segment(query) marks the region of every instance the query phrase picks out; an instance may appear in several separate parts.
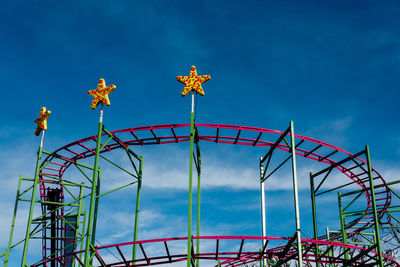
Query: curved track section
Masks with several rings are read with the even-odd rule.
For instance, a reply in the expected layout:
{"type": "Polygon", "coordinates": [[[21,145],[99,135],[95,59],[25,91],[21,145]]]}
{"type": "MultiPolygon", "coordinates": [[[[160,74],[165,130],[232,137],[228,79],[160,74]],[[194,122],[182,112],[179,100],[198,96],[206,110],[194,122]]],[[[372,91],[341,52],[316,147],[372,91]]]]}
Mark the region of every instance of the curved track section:
{"type": "MultiPolygon", "coordinates": [[[[175,263],[187,260],[187,255],[184,248],[186,244],[187,237],[177,237],[175,238],[169,238],[146,240],[115,244],[106,246],[96,247],[94,252],[94,256],[98,266],[124,266],[128,267],[133,266],[145,266],[175,263]],[[124,251],[129,251],[134,244],[138,245],[142,251],[143,257],[138,257],[135,261],[129,260],[129,254],[125,255],[124,251]],[[162,248],[163,251],[155,254],[148,249],[156,246],[162,248]],[[172,252],[173,248],[178,246],[183,248],[177,253],[172,252]]],[[[273,259],[277,262],[284,259],[282,253],[292,260],[297,260],[297,251],[292,247],[283,246],[259,251],[250,250],[246,249],[246,244],[257,241],[266,240],[266,242],[275,241],[288,242],[290,238],[283,237],[239,236],[194,236],[193,240],[198,239],[211,241],[215,242],[214,249],[204,249],[200,254],[194,254],[194,259],[215,261],[218,258],[221,262],[221,266],[238,266],[259,261],[262,259],[273,259]],[[220,248],[219,244],[225,241],[234,241],[236,244],[225,250],[220,248]]],[[[359,262],[346,260],[343,253],[336,257],[326,254],[316,256],[312,252],[316,245],[327,250],[333,250],[343,248],[349,249],[359,255],[372,259],[376,256],[376,252],[361,247],[320,240],[306,239],[302,239],[302,243],[304,247],[303,261],[313,263],[336,264],[336,266],[360,266],[359,262]]],[[[50,262],[59,260],[66,256],[72,256],[79,264],[76,266],[84,266],[81,258],[85,250],[80,250],[69,254],[50,259],[32,266],[32,267],[43,266],[50,262]]],[[[398,266],[395,260],[388,256],[384,255],[385,266],[398,266]]]]}
{"type": "MultiPolygon", "coordinates": [[[[354,164],[341,164],[340,159],[347,158],[353,154],[330,144],[304,136],[295,135],[296,145],[296,155],[328,165],[337,165],[335,168],[352,180],[350,183],[356,184],[365,190],[366,204],[366,214],[353,221],[347,226],[361,230],[373,224],[372,207],[372,200],[368,190],[369,186],[368,174],[365,170],[366,162],[358,157],[354,159],[354,164]]],[[[115,138],[106,144],[100,153],[106,153],[122,147],[156,145],[186,142],[190,140],[190,124],[170,124],[164,125],[138,127],[112,131],[111,133],[115,138]]],[[[195,125],[197,130],[196,141],[203,142],[223,143],[237,145],[264,147],[268,148],[273,146],[276,141],[285,132],[262,128],[217,124],[209,124],[199,123],[195,125]]],[[[54,151],[52,156],[48,156],[42,163],[43,169],[39,176],[42,181],[48,177],[61,180],[64,173],[71,164],[94,155],[97,136],[92,136],[71,143],[54,151]]],[[[386,182],[376,170],[372,168],[375,187],[376,203],[378,210],[378,216],[382,218],[391,202],[391,192],[386,186],[386,182]]],[[[46,200],[48,190],[40,183],[41,199],[46,200]]],[[[279,144],[276,148],[283,151],[290,152],[288,144],[279,144]]]]}

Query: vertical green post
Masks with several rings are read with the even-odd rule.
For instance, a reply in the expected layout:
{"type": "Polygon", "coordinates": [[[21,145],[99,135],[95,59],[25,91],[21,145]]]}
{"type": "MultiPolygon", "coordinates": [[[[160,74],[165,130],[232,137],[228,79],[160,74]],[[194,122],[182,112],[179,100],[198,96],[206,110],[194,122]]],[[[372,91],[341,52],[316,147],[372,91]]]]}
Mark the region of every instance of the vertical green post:
{"type": "Polygon", "coordinates": [[[15,226],[16,215],[17,213],[19,196],[20,192],[20,189],[22,177],[20,174],[19,180],[16,198],[15,201],[14,211],[13,216],[10,233],[9,241],[5,256],[4,263],[4,267],[7,267],[9,259],[10,252],[11,250],[13,234],[15,226]]]}
{"type": "MultiPolygon", "coordinates": [[[[341,232],[344,245],[345,244],[347,244],[347,235],[345,227],[345,219],[342,208],[341,195],[341,193],[337,191],[338,199],[339,212],[340,218],[341,232]]],[[[349,258],[349,256],[347,252],[344,255],[345,259],[348,260],[349,258]]]]}
{"type": "MultiPolygon", "coordinates": [[[[84,266],[89,266],[90,252],[90,247],[91,241],[95,239],[95,234],[93,231],[94,219],[95,199],[97,187],[98,173],[98,165],[100,150],[102,130],[102,116],[101,114],[100,120],[98,126],[98,130],[96,144],[96,148],[94,162],[93,175],[91,192],[90,199],[89,212],[88,217],[87,232],[85,248],[85,253],[84,266]]],[[[100,113],[102,114],[102,109],[100,113]]]]}
{"type": "Polygon", "coordinates": [[[293,185],[294,199],[295,213],[296,227],[296,231],[298,247],[298,267],[302,267],[302,250],[301,235],[300,220],[299,205],[298,194],[297,175],[296,158],[294,129],[294,125],[293,121],[290,121],[290,129],[291,145],[292,165],[293,185]]]}
{"type": "Polygon", "coordinates": [[[91,241],[94,246],[95,242],[95,236],[97,225],[97,217],[99,201],[100,190],[101,178],[101,168],[99,168],[98,171],[98,182],[96,188],[95,202],[94,215],[93,226],[92,230],[93,232],[92,239],[91,241]]]}
{"type": "MultiPolygon", "coordinates": [[[[199,146],[197,146],[197,158],[198,168],[197,173],[198,171],[197,190],[197,228],[196,235],[199,236],[200,236],[200,210],[201,190],[201,154],[199,148],[199,146]]],[[[196,251],[197,255],[199,254],[200,250],[200,239],[197,239],[196,242],[196,251]]],[[[199,267],[199,259],[197,259],[196,262],[196,266],[199,267]]]]}
{"type": "Polygon", "coordinates": [[[30,207],[28,219],[26,232],[24,246],[23,255],[22,259],[21,266],[27,266],[26,261],[27,255],[30,236],[31,227],[33,214],[34,205],[36,197],[37,186],[39,181],[39,177],[40,165],[43,148],[44,129],[43,131],[42,129],[41,141],[38,152],[37,161],[35,171],[34,186],[33,184],[32,193],[30,207]]]}
{"type": "Polygon", "coordinates": [[[377,245],[378,258],[378,262],[380,267],[383,267],[383,261],[381,243],[379,229],[379,219],[377,213],[376,200],[375,196],[374,187],[373,177],[371,164],[369,147],[368,144],[365,148],[367,160],[368,170],[369,180],[370,184],[371,198],[373,206],[374,223],[375,231],[375,241],[377,245]]]}
{"type": "MultiPolygon", "coordinates": [[[[139,174],[137,188],[136,204],[135,213],[134,235],[133,240],[135,242],[137,241],[138,231],[139,217],[140,201],[141,193],[142,177],[143,161],[143,157],[140,157],[139,170],[139,174]]],[[[137,251],[136,253],[137,246],[135,243],[133,246],[133,251],[132,255],[133,265],[135,265],[136,255],[137,251]]]]}
{"type": "Polygon", "coordinates": [[[192,232],[191,228],[192,224],[192,182],[193,160],[193,155],[194,133],[194,117],[193,98],[194,94],[192,92],[192,109],[191,116],[190,137],[190,146],[189,167],[189,185],[188,206],[188,228],[187,249],[187,267],[191,266],[191,258],[192,241],[191,243],[192,232]]]}
{"type": "MultiPolygon", "coordinates": [[[[83,213],[82,231],[83,235],[80,243],[81,244],[80,246],[80,250],[83,251],[84,247],[84,241],[86,229],[85,227],[86,225],[87,212],[85,210],[83,213]]],[[[79,259],[82,260],[82,255],[83,257],[84,253],[80,253],[79,255],[79,259]]],[[[82,205],[84,204],[83,202],[85,201],[82,201],[82,205]]]]}
{"type": "MultiPolygon", "coordinates": [[[[310,171],[310,181],[311,197],[312,209],[313,221],[314,239],[317,240],[318,238],[317,222],[316,205],[315,196],[314,179],[313,175],[310,171]]],[[[315,250],[316,259],[319,255],[319,248],[318,244],[315,244],[315,250]]],[[[319,265],[318,261],[316,264],[317,267],[319,266],[319,265]]]]}
{"type": "MultiPolygon", "coordinates": [[[[83,189],[84,183],[82,182],[80,186],[79,200],[79,204],[77,216],[76,226],[75,233],[74,250],[77,248],[78,242],[79,230],[80,220],[83,208],[83,203],[84,201],[82,197],[83,197],[83,189]]],[[[76,262],[75,259],[72,263],[72,267],[74,267],[76,262]]]]}
{"type": "MultiPolygon", "coordinates": [[[[326,231],[327,241],[330,241],[330,234],[329,229],[330,228],[326,227],[326,231]]],[[[330,258],[333,256],[332,253],[332,251],[329,251],[328,254],[330,258]]],[[[330,259],[329,261],[329,267],[332,267],[333,266],[330,259]]],[[[326,248],[329,249],[329,248],[330,247],[326,248]]]]}
{"type": "Polygon", "coordinates": [[[374,230],[372,233],[373,234],[372,237],[374,241],[374,244],[376,242],[375,238],[376,240],[376,235],[374,230]]]}

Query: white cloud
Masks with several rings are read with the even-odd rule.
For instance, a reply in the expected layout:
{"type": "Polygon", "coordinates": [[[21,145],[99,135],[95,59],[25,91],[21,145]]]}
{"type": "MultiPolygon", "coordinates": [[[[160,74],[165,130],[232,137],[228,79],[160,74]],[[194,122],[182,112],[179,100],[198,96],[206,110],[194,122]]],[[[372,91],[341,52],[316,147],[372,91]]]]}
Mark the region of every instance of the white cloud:
{"type": "MultiPolygon", "coordinates": [[[[205,162],[202,167],[201,182],[201,188],[225,188],[235,190],[260,190],[259,177],[259,171],[256,164],[250,166],[234,162],[227,163],[226,160],[216,156],[212,156],[211,158],[203,160],[205,162]]],[[[167,156],[161,155],[162,160],[150,157],[145,157],[143,173],[143,186],[154,189],[184,190],[188,190],[188,161],[186,157],[177,149],[178,153],[172,153],[167,156]]],[[[102,177],[102,192],[104,192],[135,181],[137,179],[114,167],[103,166],[102,177]]],[[[284,166],[268,179],[265,183],[265,189],[268,191],[285,190],[292,190],[293,186],[291,166],[291,162],[289,160],[284,166]]],[[[322,169],[328,165],[320,164],[302,159],[301,163],[297,162],[298,186],[299,190],[309,190],[309,172],[322,169]]],[[[330,188],[351,182],[349,178],[337,171],[333,171],[321,188],[330,188]]],[[[127,159],[119,155],[117,162],[133,173],[133,169],[127,159]]],[[[196,187],[197,181],[197,173],[194,167],[193,176],[193,186],[196,187]]],[[[65,177],[80,175],[76,170],[72,173],[66,173],[65,177]]],[[[348,188],[351,189],[358,188],[355,184],[348,188]]],[[[316,187],[318,182],[323,178],[316,179],[316,187]]],[[[84,182],[86,178],[81,178],[84,182]]]]}
{"type": "Polygon", "coordinates": [[[340,145],[348,145],[349,141],[347,137],[346,131],[350,128],[353,120],[351,116],[346,116],[348,117],[339,118],[335,120],[321,122],[319,125],[312,126],[309,130],[305,131],[305,135],[310,137],[319,139],[323,137],[323,140],[333,144],[340,145]]]}

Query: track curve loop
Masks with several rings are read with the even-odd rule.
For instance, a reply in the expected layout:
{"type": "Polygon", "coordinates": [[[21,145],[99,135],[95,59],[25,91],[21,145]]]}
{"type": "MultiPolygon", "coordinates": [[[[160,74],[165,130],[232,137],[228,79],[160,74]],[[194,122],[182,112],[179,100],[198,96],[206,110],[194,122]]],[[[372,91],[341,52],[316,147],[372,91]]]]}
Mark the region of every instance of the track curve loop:
{"type": "MultiPolygon", "coordinates": [[[[296,146],[296,155],[329,165],[337,164],[337,169],[365,191],[366,203],[365,216],[358,218],[351,222],[349,227],[359,227],[359,231],[373,224],[371,198],[368,192],[368,181],[365,177],[365,173],[356,171],[363,169],[359,167],[367,164],[364,160],[357,157],[358,166],[352,167],[338,162],[335,158],[343,158],[351,156],[352,154],[340,148],[318,140],[295,134],[296,146]]],[[[162,125],[137,127],[111,131],[111,133],[115,138],[104,146],[101,153],[106,153],[121,147],[157,145],[186,142],[190,140],[189,132],[190,124],[168,124],[162,125]]],[[[270,129],[221,124],[196,123],[197,141],[229,144],[253,147],[271,147],[284,132],[270,129]]],[[[38,178],[43,180],[47,177],[53,177],[61,180],[66,170],[74,163],[94,155],[97,136],[92,136],[73,142],[56,150],[42,162],[43,169],[38,178]]],[[[391,201],[391,192],[387,187],[384,179],[373,167],[372,169],[376,192],[379,197],[376,202],[379,209],[378,217],[382,218],[391,201]]],[[[44,183],[40,183],[41,197],[44,201],[47,197],[47,190],[44,186],[44,183]]],[[[275,148],[289,153],[290,147],[286,144],[280,144],[275,148]]]]}

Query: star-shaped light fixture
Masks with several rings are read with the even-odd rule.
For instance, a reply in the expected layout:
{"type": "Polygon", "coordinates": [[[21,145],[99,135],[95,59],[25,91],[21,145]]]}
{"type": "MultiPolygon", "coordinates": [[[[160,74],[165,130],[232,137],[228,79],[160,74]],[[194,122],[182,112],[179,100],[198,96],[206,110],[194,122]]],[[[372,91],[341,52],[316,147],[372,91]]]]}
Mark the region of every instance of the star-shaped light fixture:
{"type": "Polygon", "coordinates": [[[201,85],[203,83],[207,81],[211,78],[210,75],[204,75],[198,76],[197,74],[196,67],[192,65],[189,76],[177,76],[176,79],[180,82],[185,84],[185,86],[181,93],[183,97],[189,93],[189,92],[193,90],[199,94],[203,96],[205,94],[201,85]]]}
{"type": "Polygon", "coordinates": [[[93,99],[91,103],[91,108],[94,109],[97,107],[100,102],[102,102],[109,106],[110,105],[110,101],[108,96],[112,91],[116,89],[116,85],[110,85],[106,87],[106,85],[105,81],[102,77],[99,81],[97,89],[87,91],[89,95],[93,96],[93,99]]]}
{"type": "Polygon", "coordinates": [[[46,107],[42,107],[40,111],[39,118],[38,118],[33,122],[37,124],[37,126],[35,131],[35,135],[38,137],[42,130],[47,130],[47,121],[51,112],[50,110],[46,110],[46,107]]]}

